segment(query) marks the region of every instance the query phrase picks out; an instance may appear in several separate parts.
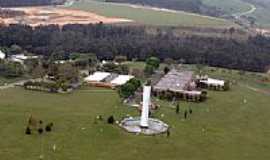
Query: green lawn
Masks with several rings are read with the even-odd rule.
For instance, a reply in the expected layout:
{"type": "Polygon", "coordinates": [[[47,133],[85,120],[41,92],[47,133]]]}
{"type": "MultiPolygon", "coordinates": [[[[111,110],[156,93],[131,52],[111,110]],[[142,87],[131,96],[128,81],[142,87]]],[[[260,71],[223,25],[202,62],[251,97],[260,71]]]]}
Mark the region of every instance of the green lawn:
{"type": "MultiPolygon", "coordinates": [[[[171,137],[167,138],[163,135],[151,137],[129,134],[122,130],[116,125],[112,126],[102,122],[94,124],[94,118],[98,115],[103,115],[104,119],[110,115],[114,115],[118,121],[127,114],[134,115],[138,115],[136,110],[122,105],[116,92],[111,90],[92,88],[85,88],[77,91],[71,94],[51,94],[24,90],[20,88],[16,88],[0,91],[0,135],[1,139],[0,144],[0,157],[4,160],[34,160],[39,159],[40,154],[44,155],[44,159],[53,160],[87,160],[91,159],[96,160],[128,160],[152,159],[161,160],[243,160],[265,160],[270,159],[270,140],[269,135],[270,123],[269,118],[270,114],[269,99],[269,95],[261,94],[250,89],[240,84],[256,84],[256,75],[250,74],[247,78],[235,77],[240,82],[233,86],[232,90],[228,92],[209,92],[209,99],[203,103],[192,103],[180,102],[180,106],[181,114],[175,115],[175,106],[167,102],[159,101],[162,107],[153,115],[168,123],[171,127],[171,137]],[[54,122],[53,132],[41,136],[36,134],[29,136],[25,135],[24,131],[27,119],[30,113],[46,122],[54,122]],[[189,116],[187,120],[183,120],[183,111],[188,108],[192,108],[193,114],[189,116]],[[52,150],[54,143],[56,146],[56,152],[52,150]],[[248,103],[243,103],[245,99],[248,103]],[[164,117],[160,118],[163,113],[164,117]]],[[[229,77],[229,73],[221,70],[211,71],[212,76],[220,76],[229,77]]],[[[237,72],[233,72],[233,76],[237,76],[237,72]]]]}
{"type": "Polygon", "coordinates": [[[203,16],[194,14],[190,14],[185,12],[171,13],[151,10],[149,9],[133,8],[128,6],[112,3],[105,3],[92,0],[81,0],[74,3],[70,8],[83,10],[97,13],[98,14],[110,17],[118,17],[130,19],[135,21],[136,23],[149,25],[174,26],[180,25],[181,26],[205,27],[213,27],[222,28],[232,26],[237,26],[231,22],[227,21],[223,19],[216,18],[203,16]]]}

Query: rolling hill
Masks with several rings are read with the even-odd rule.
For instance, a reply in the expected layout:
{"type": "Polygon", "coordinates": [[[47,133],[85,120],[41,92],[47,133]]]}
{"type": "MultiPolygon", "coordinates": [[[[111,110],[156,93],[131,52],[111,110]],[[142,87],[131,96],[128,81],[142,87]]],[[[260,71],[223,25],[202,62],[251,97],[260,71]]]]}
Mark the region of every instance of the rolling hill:
{"type": "Polygon", "coordinates": [[[227,28],[233,26],[238,26],[233,23],[229,21],[219,18],[201,15],[182,11],[170,10],[168,9],[138,5],[124,4],[114,3],[101,1],[87,0],[80,0],[67,7],[74,9],[77,9],[96,13],[104,16],[113,17],[117,17],[129,19],[133,20],[139,24],[153,25],[168,26],[183,26],[202,27],[223,28],[227,28]]]}

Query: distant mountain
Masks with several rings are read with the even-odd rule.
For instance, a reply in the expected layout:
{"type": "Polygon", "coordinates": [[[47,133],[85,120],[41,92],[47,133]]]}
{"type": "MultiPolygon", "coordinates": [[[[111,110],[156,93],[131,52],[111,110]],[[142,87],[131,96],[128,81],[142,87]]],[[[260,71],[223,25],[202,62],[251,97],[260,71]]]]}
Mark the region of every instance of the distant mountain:
{"type": "Polygon", "coordinates": [[[61,4],[65,2],[65,0],[0,0],[0,7],[10,7],[25,6],[29,6],[46,5],[52,5],[61,4]]]}

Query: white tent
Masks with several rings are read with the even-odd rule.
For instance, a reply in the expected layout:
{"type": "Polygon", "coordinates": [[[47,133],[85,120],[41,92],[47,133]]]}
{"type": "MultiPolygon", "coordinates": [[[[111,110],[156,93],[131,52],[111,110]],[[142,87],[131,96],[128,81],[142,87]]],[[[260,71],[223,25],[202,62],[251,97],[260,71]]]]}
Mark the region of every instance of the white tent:
{"type": "Polygon", "coordinates": [[[0,49],[0,59],[5,59],[6,56],[5,53],[3,53],[0,49]]]}
{"type": "Polygon", "coordinates": [[[199,82],[204,83],[208,85],[220,86],[224,86],[225,82],[226,81],[211,78],[206,79],[208,80],[202,80],[199,82]]]}
{"type": "Polygon", "coordinates": [[[85,78],[84,80],[88,82],[90,81],[91,82],[99,82],[103,80],[107,77],[111,75],[110,73],[106,72],[95,72],[95,73],[85,78]]]}
{"type": "Polygon", "coordinates": [[[118,86],[123,85],[129,81],[131,79],[135,77],[131,75],[119,75],[119,76],[112,80],[111,83],[112,84],[118,86]]]}

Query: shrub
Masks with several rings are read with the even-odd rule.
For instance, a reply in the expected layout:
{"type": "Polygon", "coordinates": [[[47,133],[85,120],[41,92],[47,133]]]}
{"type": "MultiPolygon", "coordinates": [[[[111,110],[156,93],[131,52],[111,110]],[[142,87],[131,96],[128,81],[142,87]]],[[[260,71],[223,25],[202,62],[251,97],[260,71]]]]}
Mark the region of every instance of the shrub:
{"type": "Polygon", "coordinates": [[[110,116],[107,121],[109,125],[110,124],[114,124],[114,120],[115,121],[113,116],[110,116]]]}
{"type": "Polygon", "coordinates": [[[176,114],[179,114],[180,111],[179,102],[176,107],[176,114]]]}
{"type": "Polygon", "coordinates": [[[28,125],[25,131],[26,136],[27,135],[31,135],[31,130],[29,126],[28,125]]]}
{"type": "Polygon", "coordinates": [[[41,127],[39,128],[38,129],[38,133],[41,134],[43,133],[43,128],[41,127]]]}
{"type": "Polygon", "coordinates": [[[165,75],[166,74],[170,71],[170,68],[166,66],[163,71],[165,75]]]}
{"type": "Polygon", "coordinates": [[[50,131],[52,130],[50,125],[46,125],[45,129],[47,133],[48,132],[52,132],[50,131]]]}
{"type": "Polygon", "coordinates": [[[133,95],[136,90],[141,86],[141,84],[140,80],[139,80],[135,78],[134,78],[130,80],[125,84],[123,85],[119,88],[119,93],[122,98],[127,98],[132,95],[133,95]]]}
{"type": "Polygon", "coordinates": [[[50,124],[47,124],[45,128],[46,132],[51,132],[52,131],[53,123],[48,123],[50,124]]]}

